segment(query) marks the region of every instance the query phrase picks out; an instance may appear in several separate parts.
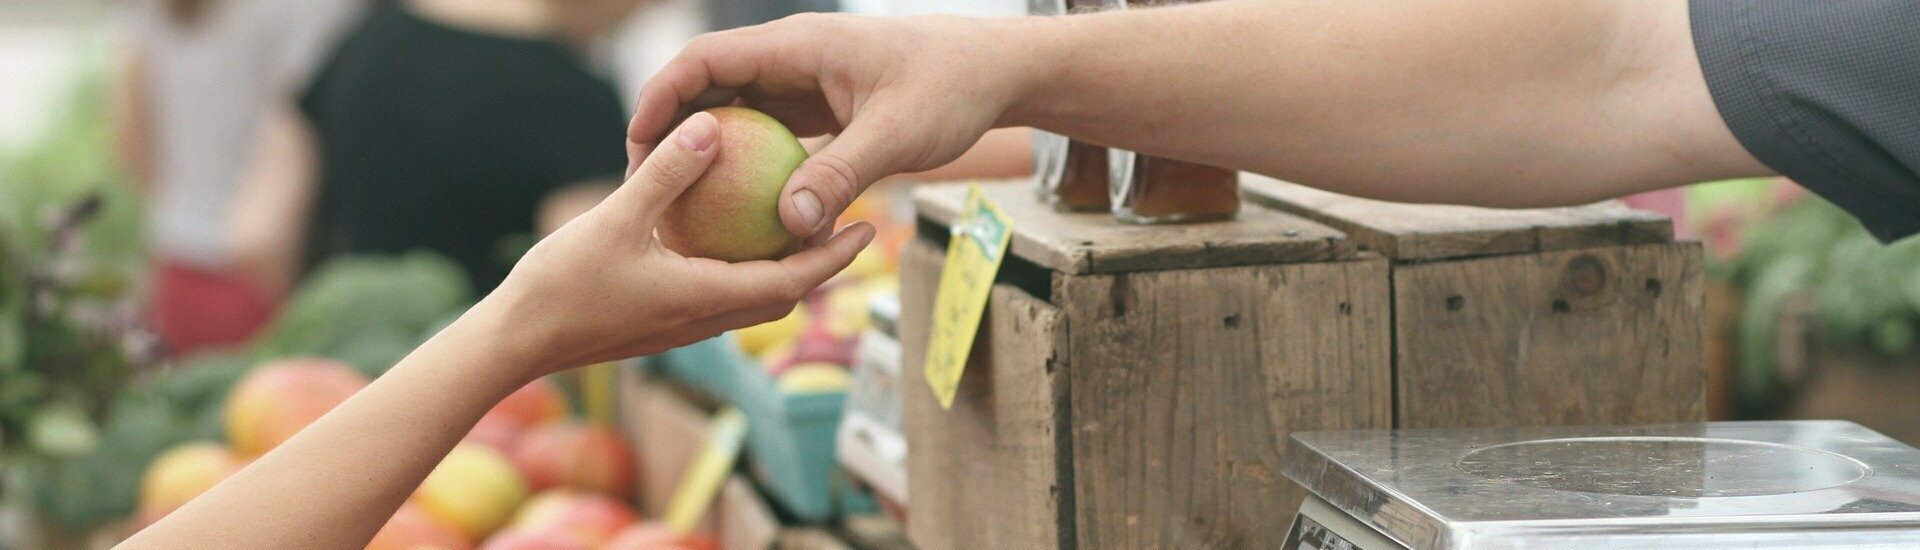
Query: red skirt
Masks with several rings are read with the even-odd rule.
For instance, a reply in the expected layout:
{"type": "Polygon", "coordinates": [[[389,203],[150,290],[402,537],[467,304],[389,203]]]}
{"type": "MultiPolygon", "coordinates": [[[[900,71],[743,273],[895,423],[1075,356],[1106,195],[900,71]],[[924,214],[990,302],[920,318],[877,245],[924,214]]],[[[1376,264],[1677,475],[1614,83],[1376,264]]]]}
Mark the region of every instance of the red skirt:
{"type": "Polygon", "coordinates": [[[277,308],[276,301],[235,274],[208,270],[198,266],[175,261],[162,261],[156,266],[154,292],[148,320],[164,345],[168,356],[179,357],[199,352],[235,347],[245,343],[270,321],[277,308]]]}

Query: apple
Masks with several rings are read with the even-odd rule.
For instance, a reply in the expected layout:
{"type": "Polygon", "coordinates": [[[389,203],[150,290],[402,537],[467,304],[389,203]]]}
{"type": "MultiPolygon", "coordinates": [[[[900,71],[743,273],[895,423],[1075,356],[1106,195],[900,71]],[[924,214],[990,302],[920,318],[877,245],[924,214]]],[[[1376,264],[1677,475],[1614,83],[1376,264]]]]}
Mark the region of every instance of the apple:
{"type": "Polygon", "coordinates": [[[517,420],[507,416],[488,414],[481,418],[465,437],[464,441],[481,444],[503,454],[510,454],[528,428],[517,420]]]}
{"type": "Polygon", "coordinates": [[[383,527],[372,537],[365,550],[418,550],[423,549],[446,550],[470,550],[474,545],[455,529],[437,522],[417,504],[410,502],[402,505],[383,527]]]}
{"type": "Polygon", "coordinates": [[[706,172],[669,206],[657,225],[657,234],[668,248],[685,256],[736,262],[777,258],[793,247],[797,240],[785,227],[779,215],[779,202],[786,182],[808,155],[794,134],[777,120],[759,111],[742,107],[721,107],[705,110],[717,119],[719,131],[717,152],[706,172]]]}
{"type": "Polygon", "coordinates": [[[200,442],[184,444],[165,451],[151,463],[141,479],[137,509],[138,522],[143,525],[150,524],[195,498],[242,468],[246,463],[224,446],[213,443],[200,442]]]}
{"type": "Polygon", "coordinates": [[[552,423],[535,428],[524,435],[512,454],[513,461],[535,490],[562,487],[597,493],[622,499],[629,495],[633,487],[635,471],[634,460],[625,442],[610,427],[575,423],[552,423]]]}
{"type": "Polygon", "coordinates": [[[537,495],[522,508],[507,530],[514,531],[562,532],[589,546],[597,547],[605,543],[623,529],[638,522],[638,517],[624,504],[607,496],[568,490],[552,490],[537,495]]]}
{"type": "Polygon", "coordinates": [[[504,526],[527,497],[528,491],[526,483],[508,460],[496,452],[482,445],[464,444],[455,447],[425,479],[414,495],[426,513],[440,523],[453,527],[466,537],[475,540],[483,538],[504,526]]]}
{"type": "Polygon", "coordinates": [[[257,457],[283,442],[367,385],[367,379],[344,363],[320,358],[293,358],[266,362],[244,377],[230,393],[225,404],[224,418],[227,437],[235,452],[244,457],[257,457]]]}
{"type": "Polygon", "coordinates": [[[794,348],[784,364],[767,364],[768,371],[776,376],[795,365],[806,363],[826,363],[845,366],[851,366],[856,359],[858,340],[853,337],[834,334],[826,322],[817,314],[814,321],[795,341],[794,348]]]}
{"type": "Polygon", "coordinates": [[[504,454],[510,454],[521,436],[532,427],[566,418],[569,412],[567,399],[554,382],[547,378],[540,378],[513,392],[485,414],[470,431],[465,440],[486,445],[504,454]]]}
{"type": "Polygon", "coordinates": [[[530,427],[565,418],[569,412],[567,399],[554,382],[544,377],[535,380],[512,393],[489,410],[486,416],[505,417],[515,420],[524,426],[530,427]]]}
{"type": "Polygon", "coordinates": [[[796,307],[787,315],[777,320],[743,328],[735,331],[735,337],[741,349],[751,355],[760,355],[784,342],[790,342],[797,337],[808,322],[809,316],[804,307],[796,307]]]}
{"type": "Polygon", "coordinates": [[[776,383],[780,392],[789,394],[846,391],[850,385],[851,379],[846,368],[835,363],[798,363],[780,375],[776,383]]]}
{"type": "Polygon", "coordinates": [[[717,550],[720,546],[712,537],[703,533],[678,534],[663,523],[649,522],[634,525],[618,534],[599,550],[717,550]]]}
{"type": "Polygon", "coordinates": [[[562,533],[554,532],[534,532],[512,530],[501,533],[487,540],[478,550],[594,550],[593,548],[562,533]]]}

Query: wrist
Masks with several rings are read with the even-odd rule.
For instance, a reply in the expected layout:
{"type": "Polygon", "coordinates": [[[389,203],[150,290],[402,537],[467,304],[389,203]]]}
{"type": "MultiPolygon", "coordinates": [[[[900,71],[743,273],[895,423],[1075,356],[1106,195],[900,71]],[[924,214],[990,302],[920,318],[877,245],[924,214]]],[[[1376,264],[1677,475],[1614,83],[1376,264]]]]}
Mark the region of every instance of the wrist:
{"type": "Polygon", "coordinates": [[[554,360],[542,356],[542,351],[552,347],[543,345],[537,332],[515,324],[510,306],[490,295],[476,304],[422,346],[423,350],[430,348],[447,350],[459,356],[457,364],[463,375],[487,387],[511,392],[549,371],[548,366],[554,360]]]}
{"type": "Polygon", "coordinates": [[[994,20],[1007,28],[989,30],[991,40],[1004,40],[1011,45],[1003,59],[992,60],[996,64],[1015,61],[1008,101],[995,125],[999,127],[1024,126],[1039,127],[1061,117],[1061,100],[1073,94],[1064,83],[1074,61],[1074,53],[1085,48],[1076,46],[1085,41],[1084,16],[1045,16],[994,20]]]}

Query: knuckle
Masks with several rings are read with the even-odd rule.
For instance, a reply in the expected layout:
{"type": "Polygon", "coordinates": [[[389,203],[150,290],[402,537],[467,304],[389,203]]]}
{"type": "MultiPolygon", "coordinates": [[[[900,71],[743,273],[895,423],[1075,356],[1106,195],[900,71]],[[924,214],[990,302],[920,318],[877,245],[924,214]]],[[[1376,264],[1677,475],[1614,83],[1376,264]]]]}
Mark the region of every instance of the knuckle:
{"type": "Polygon", "coordinates": [[[846,204],[862,180],[861,175],[853,163],[839,156],[831,155],[821,155],[812,157],[820,172],[829,185],[824,189],[815,190],[827,194],[823,199],[835,204],[846,204]]]}
{"type": "Polygon", "coordinates": [[[679,189],[695,175],[690,162],[676,154],[655,155],[656,162],[646,163],[642,169],[646,174],[645,179],[650,183],[666,189],[679,189]]]}

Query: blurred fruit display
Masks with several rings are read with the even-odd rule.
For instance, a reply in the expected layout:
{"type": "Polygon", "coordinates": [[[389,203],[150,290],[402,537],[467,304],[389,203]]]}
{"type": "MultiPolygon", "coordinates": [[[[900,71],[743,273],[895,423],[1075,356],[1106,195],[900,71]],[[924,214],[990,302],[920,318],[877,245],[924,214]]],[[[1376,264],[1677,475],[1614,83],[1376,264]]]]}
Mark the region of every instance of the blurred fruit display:
{"type": "Polygon", "coordinates": [[[1705,194],[1705,204],[1718,206],[1697,217],[1704,225],[1701,235],[1708,244],[1710,276],[1740,291],[1740,307],[1733,322],[1733,381],[1736,415],[1748,418],[1765,416],[1780,409],[1801,377],[1807,343],[1829,350],[1862,350],[1888,359],[1914,356],[1920,333],[1920,240],[1910,239],[1883,245],[1843,210],[1782,180],[1705,194]],[[1809,325],[1798,331],[1796,324],[1809,325]]]}

